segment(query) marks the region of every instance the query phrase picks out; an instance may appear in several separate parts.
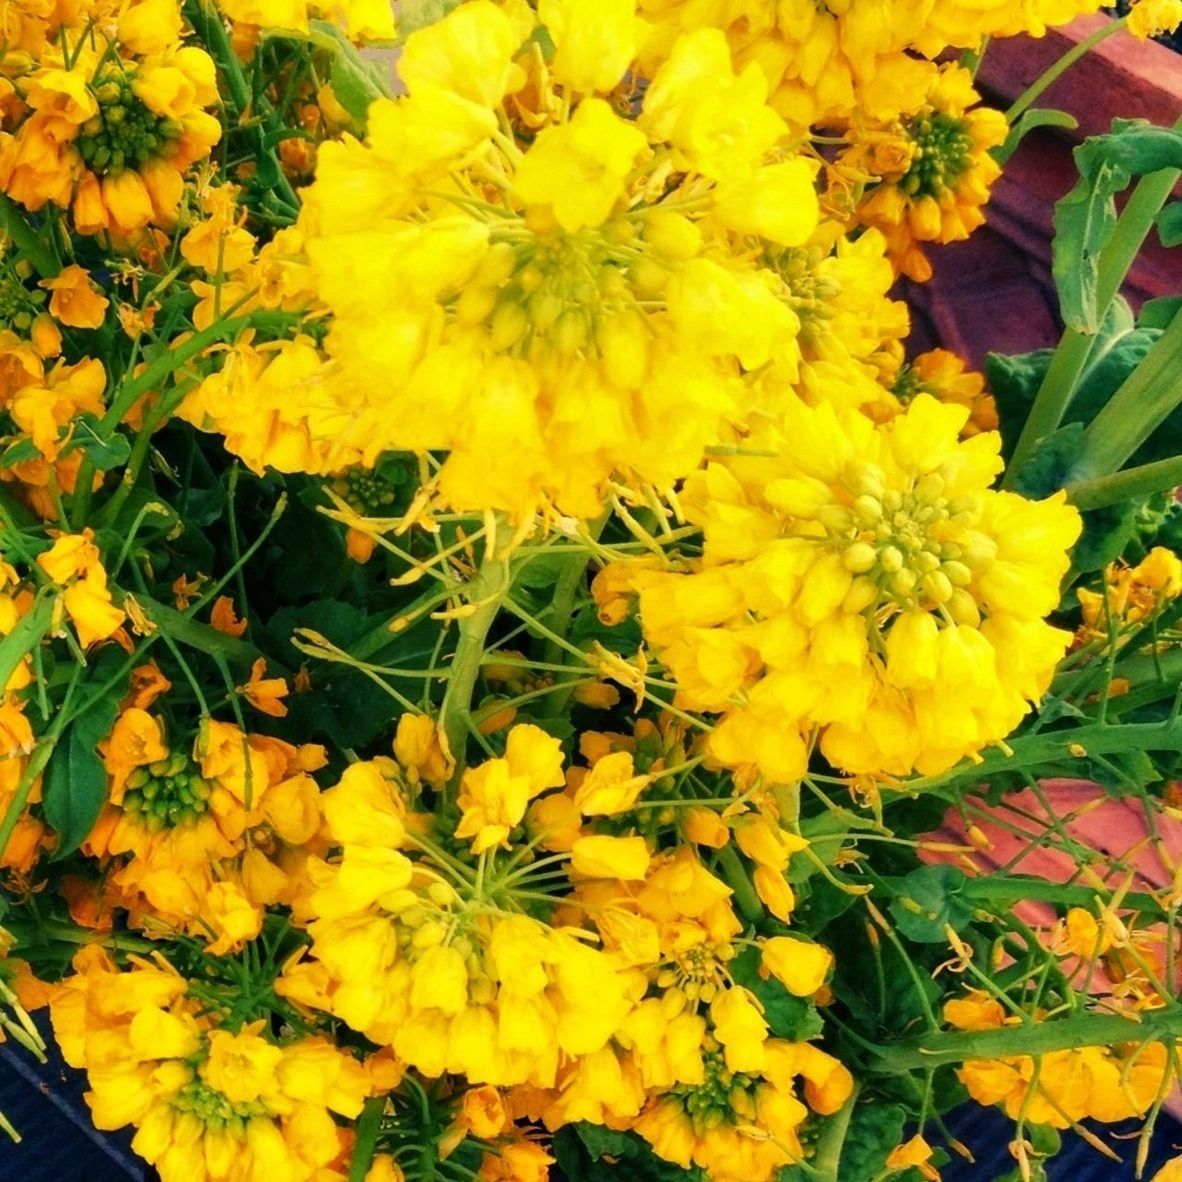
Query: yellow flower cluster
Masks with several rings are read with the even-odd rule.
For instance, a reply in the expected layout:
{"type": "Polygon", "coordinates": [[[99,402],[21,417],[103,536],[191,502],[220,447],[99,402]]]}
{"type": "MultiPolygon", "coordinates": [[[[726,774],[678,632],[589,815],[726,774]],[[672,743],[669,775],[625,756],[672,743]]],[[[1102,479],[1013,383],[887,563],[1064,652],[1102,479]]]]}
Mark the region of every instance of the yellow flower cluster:
{"type": "Polygon", "coordinates": [[[104,951],[93,946],[77,953],[73,975],[52,995],[50,1006],[55,1036],[69,1065],[86,1070],[91,1089],[86,1095],[96,1127],[105,1131],[134,1126],[133,1149],[157,1169],[164,1182],[217,1182],[272,1177],[300,1182],[344,1180],[349,1141],[332,1116],[357,1117],[375,1082],[366,1066],[321,1036],[276,1043],[255,1022],[232,1031],[216,1025],[187,991],[190,983],[162,958],[135,961],[121,971],[104,951]]]}
{"type": "MultiPolygon", "coordinates": [[[[1118,1046],[1089,1046],[1049,1052],[1037,1058],[1018,1056],[995,1060],[968,1060],[956,1073],[972,1097],[982,1105],[1000,1104],[1008,1116],[1063,1130],[1086,1119],[1112,1123],[1144,1115],[1158,1099],[1169,1070],[1169,1051],[1162,1043],[1139,1044],[1129,1043],[1118,1046]]],[[[945,1003],[944,1020],[959,1030],[980,1030],[999,1028],[1006,1024],[1005,1012],[998,1001],[979,991],[970,991],[966,996],[945,1003]]]]}
{"type": "MultiPolygon", "coordinates": [[[[454,834],[414,807],[417,793],[440,769],[428,718],[402,717],[394,750],[400,758],[354,763],[322,800],[333,853],[309,864],[308,889],[294,909],[308,924],[310,952],[287,967],[275,988],[300,1006],[333,1014],[428,1077],[460,1074],[472,1084],[507,1089],[507,1110],[555,1129],[578,1119],[635,1129],[668,1161],[705,1167],[715,1178],[762,1182],[803,1154],[797,1131],[811,1113],[832,1114],[853,1088],[847,1069],[816,1046],[772,1037],[759,1002],[730,972],[743,928],[730,907],[731,889],[703,866],[689,845],[656,855],[630,824],[638,798],[656,773],[636,774],[631,753],[603,749],[589,770],[564,776],[560,744],[534,725],[518,725],[508,732],[505,753],[463,773],[454,834]],[[574,892],[566,901],[540,892],[556,872],[568,877],[574,892]]],[[[833,963],[829,950],[801,939],[781,935],[758,942],[764,973],[791,994],[808,997],[821,990],[833,963]]],[[[768,892],[790,895],[781,875],[795,846],[775,824],[750,815],[736,820],[738,848],[769,868],[768,892]]],[[[699,821],[699,838],[717,846],[716,835],[699,821]]]]}
{"type": "Polygon", "coordinates": [[[0,72],[8,99],[4,132],[0,139],[0,189],[33,212],[52,204],[71,213],[71,225],[81,234],[109,233],[116,239],[129,240],[150,225],[167,228],[175,224],[183,195],[184,175],[189,166],[205,157],[221,135],[221,123],[207,109],[218,100],[214,62],[203,49],[183,44],[180,6],[173,0],[135,0],[113,20],[99,6],[86,3],[51,8],[48,18],[18,20],[22,51],[7,56],[0,72]]]}
{"type": "Polygon", "coordinates": [[[788,410],[779,433],[750,441],[770,457],[717,460],[691,480],[681,502],[703,527],[704,557],[687,570],[636,570],[644,632],[676,679],[681,705],[724,715],[709,737],[711,753],[726,766],[760,773],[772,783],[791,783],[803,776],[814,741],[833,765],[854,774],[900,776],[938,772],[1008,734],[1043,693],[1070,637],[1042,619],[1056,606],[1069,548],[1080,532],[1080,519],[1061,494],[1041,503],[989,488],[1001,466],[996,433],[959,439],[968,411],[921,394],[884,427],[829,405],[788,410]]]}
{"type": "MultiPolygon", "coordinates": [[[[705,28],[683,38],[641,96],[627,97],[636,37],[603,29],[595,6],[565,5],[548,28],[558,47],[550,64],[528,50],[533,20],[477,0],[410,38],[397,66],[410,94],[369,108],[367,141],[324,144],[300,222],[317,296],[332,314],[323,367],[310,347],[292,344],[245,384],[249,402],[263,401],[276,366],[275,385],[299,383],[298,401],[285,388],[290,418],[300,414],[316,450],[311,470],[331,470],[359,460],[371,466],[383,450],[447,450],[438,485],[450,505],[527,513],[543,497],[573,516],[594,517],[612,476],[667,487],[696,466],[705,445],[756,400],[748,374],[796,378],[798,319],[782,295],[783,280],[759,259],[760,242],[781,250],[803,245],[817,224],[812,165],[782,148],[786,125],[766,104],[767,87],[757,69],[735,70],[722,34],[705,28]],[[638,119],[623,118],[618,103],[640,103],[638,119]]],[[[219,430],[232,431],[229,407],[210,416],[219,430]]],[[[292,461],[278,446],[260,458],[287,467],[292,461]]]]}
{"type": "Polygon", "coordinates": [[[325,764],[324,748],[312,744],[297,748],[276,739],[246,734],[232,724],[208,720],[194,740],[191,752],[167,745],[161,718],[134,704],[122,712],[105,744],[110,783],[108,802],[84,845],[101,869],[101,883],[75,893],[74,913],[90,915],[93,926],[110,927],[117,907],[138,927],[187,930],[207,940],[212,955],[235,951],[260,932],[264,907],[291,902],[308,856],[315,851],[321,821],[319,789],[310,774],[325,764]]]}

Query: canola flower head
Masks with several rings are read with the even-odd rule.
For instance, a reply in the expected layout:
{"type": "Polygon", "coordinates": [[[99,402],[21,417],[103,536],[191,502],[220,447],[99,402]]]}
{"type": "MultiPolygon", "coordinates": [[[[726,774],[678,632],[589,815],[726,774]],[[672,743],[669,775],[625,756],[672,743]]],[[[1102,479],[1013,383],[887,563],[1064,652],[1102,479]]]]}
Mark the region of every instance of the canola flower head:
{"type": "MultiPolygon", "coordinates": [[[[524,513],[544,498],[573,516],[594,516],[609,478],[667,487],[695,466],[709,438],[759,398],[747,374],[770,367],[791,377],[797,366],[796,316],[777,296],[778,279],[737,247],[753,235],[790,247],[806,241],[818,218],[812,167],[776,148],[784,125],[766,105],[766,86],[756,70],[733,73],[726,42],[705,32],[689,34],[641,100],[640,119],[625,118],[605,95],[621,82],[627,61],[608,78],[585,36],[589,14],[578,6],[557,8],[555,73],[522,50],[523,33],[500,8],[477,1],[410,37],[398,67],[409,95],[371,106],[366,141],[324,145],[301,220],[313,287],[330,317],[322,366],[309,351],[298,385],[307,394],[277,413],[298,421],[309,453],[287,453],[281,435],[245,451],[212,387],[190,402],[248,458],[304,470],[332,470],[394,450],[446,450],[437,485],[452,507],[524,513]],[[397,317],[374,317],[373,291],[397,292],[397,317]],[[509,97],[536,114],[528,133],[514,129],[509,97]],[[393,397],[374,398],[373,368],[385,373],[393,397]],[[579,57],[595,66],[594,88],[575,69],[579,57]]],[[[267,381],[278,357],[266,368],[236,366],[234,407],[268,404],[267,381]]]]}
{"type": "Polygon", "coordinates": [[[1000,469],[996,434],[959,439],[968,412],[920,393],[902,413],[879,427],[860,415],[800,405],[784,419],[792,447],[765,440],[777,458],[719,461],[695,478],[683,503],[700,513],[705,540],[703,560],[685,572],[637,571],[642,625],[677,683],[684,704],[724,714],[710,738],[710,750],[725,765],[759,770],[771,782],[791,782],[804,772],[808,739],[815,734],[832,764],[855,774],[903,775],[939,771],[1007,735],[1042,693],[1070,638],[1041,619],[1055,607],[1069,547],[1080,531],[1079,517],[1060,495],[1040,503],[989,488],[1000,469]]]}

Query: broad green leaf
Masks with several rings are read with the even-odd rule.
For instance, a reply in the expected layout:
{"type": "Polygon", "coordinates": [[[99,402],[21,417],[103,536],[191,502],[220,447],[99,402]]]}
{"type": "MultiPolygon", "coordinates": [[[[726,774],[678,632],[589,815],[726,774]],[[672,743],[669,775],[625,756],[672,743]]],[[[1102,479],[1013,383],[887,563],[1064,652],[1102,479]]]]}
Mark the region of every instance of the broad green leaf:
{"type": "Polygon", "coordinates": [[[1081,450],[1084,430],[1082,423],[1075,422],[1062,427],[1040,441],[1030,458],[1022,467],[1014,486],[1014,491],[1024,496],[1039,500],[1064,487],[1081,450]]]}
{"type": "Polygon", "coordinates": [[[399,38],[403,39],[411,33],[440,21],[459,5],[462,0],[400,0],[397,10],[397,23],[399,38]]]}
{"type": "Polygon", "coordinates": [[[1169,248],[1182,245],[1182,201],[1176,201],[1167,205],[1160,211],[1155,219],[1159,237],[1163,246],[1169,248]]]}
{"type": "Polygon", "coordinates": [[[1047,108],[1029,108],[1013,124],[1004,143],[993,150],[991,154],[998,163],[1004,165],[1013,154],[1028,133],[1040,127],[1056,127],[1074,131],[1078,126],[1078,121],[1068,113],[1060,110],[1047,108]]]}
{"type": "Polygon", "coordinates": [[[1059,293],[1062,318],[1068,326],[1082,333],[1097,333],[1104,310],[1097,307],[1100,254],[1110,241],[1117,219],[1115,196],[1127,188],[1133,177],[1171,168],[1182,168],[1182,131],[1159,127],[1142,120],[1115,120],[1110,134],[1087,138],[1074,152],[1080,180],[1055,206],[1052,269],[1059,293]]]}
{"type": "MultiPolygon", "coordinates": [[[[54,858],[59,859],[74,851],[91,832],[107,797],[108,774],[96,747],[110,732],[119,712],[119,704],[127,685],[116,682],[93,700],[89,707],[65,728],[55,746],[46,769],[43,790],[43,807],[47,820],[58,836],[58,846],[54,858]]],[[[89,682],[100,687],[110,675],[109,665],[123,654],[113,651],[112,659],[95,665],[89,682]]]]}
{"type": "MultiPolygon", "coordinates": [[[[1146,301],[1142,306],[1137,321],[1139,327],[1160,330],[1166,328],[1182,307],[1182,296],[1159,297],[1146,301]]],[[[1182,202],[1178,205],[1182,209],[1182,202]]]]}
{"type": "Polygon", "coordinates": [[[958,932],[966,925],[972,913],[972,907],[962,893],[966,875],[952,866],[924,866],[906,875],[901,893],[890,903],[890,912],[900,934],[914,941],[924,943],[945,943],[948,939],[944,928],[949,927],[958,932]]]}
{"type": "Polygon", "coordinates": [[[887,1155],[903,1141],[907,1114],[902,1105],[872,1101],[854,1105],[838,1165],[838,1182],[860,1182],[877,1177],[885,1170],[887,1155]]]}
{"type": "Polygon", "coordinates": [[[1092,510],[1083,514],[1084,531],[1072,550],[1072,566],[1076,572],[1087,572],[1103,568],[1123,553],[1134,532],[1138,507],[1136,502],[1131,501],[1092,510]]]}

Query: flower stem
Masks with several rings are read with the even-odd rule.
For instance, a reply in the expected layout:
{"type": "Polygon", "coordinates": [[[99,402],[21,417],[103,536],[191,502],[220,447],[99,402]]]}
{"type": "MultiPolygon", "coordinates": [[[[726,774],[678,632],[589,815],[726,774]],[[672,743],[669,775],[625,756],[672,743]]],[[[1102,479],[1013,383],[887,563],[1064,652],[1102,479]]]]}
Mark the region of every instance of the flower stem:
{"type": "Polygon", "coordinates": [[[349,1168],[348,1182],[363,1182],[373,1161],[380,1129],[381,1117],[385,1106],[386,1096],[372,1096],[366,1101],[361,1114],[357,1121],[355,1145],[349,1168]]]}
{"type": "MultiPolygon", "coordinates": [[[[1098,336],[1069,328],[1064,331],[1034,400],[1002,483],[1004,487],[1011,487],[1041,441],[1059,426],[1074,393],[1098,336]]],[[[1136,256],[1152,228],[1157,214],[1170,195],[1182,171],[1175,169],[1163,169],[1143,177],[1138,183],[1118,219],[1111,238],[1100,254],[1098,269],[1096,306],[1098,319],[1102,323],[1136,256]]],[[[1173,126],[1182,130],[1182,119],[1173,126]]]]}
{"type": "Polygon", "coordinates": [[[1127,16],[1107,22],[1056,60],[1019,96],[1005,113],[1007,120],[1011,123],[1030,107],[1040,96],[1047,89],[1073,65],[1097,45],[1124,28],[1127,21],[1127,16]]]}
{"type": "Polygon", "coordinates": [[[1031,1021],[1019,1026],[973,1031],[940,1031],[926,1033],[918,1038],[889,1044],[880,1048],[880,1068],[891,1074],[904,1073],[919,1068],[953,1064],[972,1059],[994,1059],[1023,1055],[1035,1055],[1087,1046],[1109,1046],[1127,1042],[1146,1043],[1163,1040],[1173,1041],[1182,1035],[1182,1007],[1174,1004],[1162,1010],[1147,1012],[1141,1020],[1108,1014],[1086,1014],[1050,1021],[1031,1021]]]}
{"type": "Polygon", "coordinates": [[[464,769],[468,735],[473,726],[471,710],[473,694],[484,656],[487,635],[512,584],[510,565],[506,559],[496,558],[492,550],[496,540],[490,537],[484,559],[477,575],[467,589],[467,597],[476,610],[461,621],[458,641],[449,671],[447,688],[440,710],[440,725],[448,747],[448,752],[455,761],[455,775],[457,779],[464,769]]]}
{"type": "Polygon", "coordinates": [[[1168,491],[1182,485],[1182,455],[1107,475],[1075,481],[1067,486],[1068,499],[1081,510],[1095,509],[1131,500],[1141,500],[1161,492],[1168,491]]]}

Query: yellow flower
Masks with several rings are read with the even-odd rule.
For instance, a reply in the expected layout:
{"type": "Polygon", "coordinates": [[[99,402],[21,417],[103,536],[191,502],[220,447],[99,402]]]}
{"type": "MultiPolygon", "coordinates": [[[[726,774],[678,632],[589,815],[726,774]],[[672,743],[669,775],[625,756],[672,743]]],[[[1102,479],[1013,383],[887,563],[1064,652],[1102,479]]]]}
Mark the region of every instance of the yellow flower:
{"type": "Polygon", "coordinates": [[[788,937],[774,937],[764,941],[762,947],[762,966],[779,980],[789,992],[798,996],[812,996],[824,983],[833,965],[833,954],[820,945],[788,937]]]}
{"type": "Polygon", "coordinates": [[[205,913],[203,917],[212,930],[213,938],[206,946],[207,953],[212,956],[219,956],[240,949],[246,942],[255,938],[261,930],[263,917],[262,909],[253,905],[239,885],[229,881],[214,884],[205,896],[205,913]]]}
{"type": "Polygon", "coordinates": [[[52,293],[49,305],[50,313],[62,323],[75,328],[96,328],[102,324],[109,301],[96,288],[89,273],[84,268],[73,264],[66,267],[55,277],[40,281],[40,285],[52,293]]]}
{"type": "Polygon", "coordinates": [[[507,845],[510,832],[521,823],[530,800],[546,789],[563,786],[562,755],[560,743],[536,726],[527,724],[514,727],[509,731],[504,758],[489,760],[464,772],[458,802],[462,816],[455,833],[458,838],[472,838],[472,852],[479,853],[498,845],[507,845]]]}
{"type": "Polygon", "coordinates": [[[63,586],[62,603],[73,624],[83,647],[112,636],[119,628],[126,617],[123,611],[114,605],[107,584],[107,577],[97,547],[93,544],[91,531],[78,535],[61,535],[48,551],[38,557],[38,563],[53,581],[63,586]]]}
{"type": "Polygon", "coordinates": [[[571,866],[576,873],[590,877],[613,878],[628,881],[639,881],[645,878],[649,867],[650,855],[644,838],[638,836],[628,837],[616,837],[604,835],[579,837],[573,844],[571,866]]]}
{"type": "MultiPolygon", "coordinates": [[[[926,105],[900,124],[896,134],[915,149],[905,167],[884,174],[857,208],[856,217],[861,224],[878,227],[884,234],[896,269],[919,281],[927,280],[932,270],[918,243],[960,241],[985,220],[981,210],[1001,169],[989,152],[1004,141],[1009,126],[999,111],[975,105],[979,100],[969,72],[953,64],[943,66],[928,88],[926,105]]],[[[859,132],[850,132],[854,144],[843,163],[848,166],[866,153],[866,146],[858,143],[859,132]]],[[[866,168],[873,175],[875,164],[868,160],[866,168]]]]}
{"type": "Polygon", "coordinates": [[[1127,27],[1132,34],[1141,39],[1147,39],[1174,31],[1182,22],[1182,0],[1137,0],[1128,14],[1127,27]]]}
{"type": "Polygon", "coordinates": [[[633,60],[637,46],[636,0],[538,0],[538,15],[558,47],[551,66],[555,80],[579,93],[608,92],[617,85],[633,60]]]}
{"type": "Polygon", "coordinates": [[[624,750],[604,755],[596,761],[580,783],[574,794],[574,803],[585,816],[601,816],[618,814],[630,810],[653,779],[650,775],[636,775],[632,754],[624,750]]]}
{"type": "Polygon", "coordinates": [[[825,404],[786,406],[782,426],[765,441],[776,458],[719,461],[694,478],[681,499],[705,528],[705,555],[689,573],[639,571],[636,576],[644,632],[678,684],[681,704],[724,714],[710,736],[710,750],[719,761],[784,783],[805,773],[808,735],[820,735],[820,749],[834,766],[858,774],[935,773],[1007,735],[1044,692],[1069,637],[1041,619],[1055,608],[1080,519],[1061,494],[1040,503],[988,488],[1000,468],[996,434],[959,439],[968,411],[921,394],[884,426],[825,404]]]}
{"type": "Polygon", "coordinates": [[[914,1167],[918,1168],[922,1176],[930,1182],[939,1182],[939,1172],[931,1164],[932,1149],[921,1134],[916,1134],[912,1138],[893,1149],[887,1157],[886,1165],[889,1170],[898,1171],[914,1167]]]}
{"type": "Polygon", "coordinates": [[[238,690],[254,708],[267,715],[280,718],[285,717],[287,713],[287,707],[282,700],[290,692],[285,678],[265,678],[266,662],[264,658],[259,658],[253,663],[249,681],[238,690]]]}
{"type": "Polygon", "coordinates": [[[544,129],[527,152],[518,169],[516,188],[520,195],[528,204],[549,209],[561,229],[571,234],[586,227],[599,227],[606,221],[624,193],[625,180],[648,140],[636,126],[617,117],[607,102],[595,97],[582,101],[569,123],[544,129]]]}
{"type": "Polygon", "coordinates": [[[266,1098],[278,1088],[276,1070],[283,1058],[283,1052],[247,1027],[235,1034],[220,1030],[214,1031],[209,1037],[209,1054],[201,1069],[202,1078],[213,1088],[235,1104],[247,1104],[266,1098]]]}

